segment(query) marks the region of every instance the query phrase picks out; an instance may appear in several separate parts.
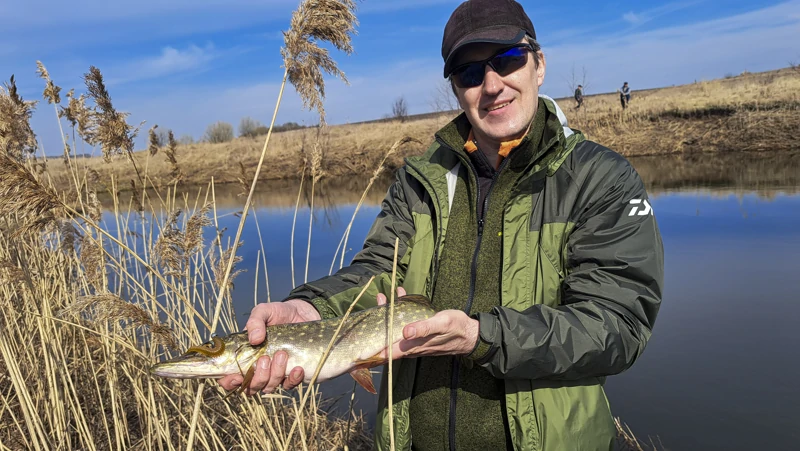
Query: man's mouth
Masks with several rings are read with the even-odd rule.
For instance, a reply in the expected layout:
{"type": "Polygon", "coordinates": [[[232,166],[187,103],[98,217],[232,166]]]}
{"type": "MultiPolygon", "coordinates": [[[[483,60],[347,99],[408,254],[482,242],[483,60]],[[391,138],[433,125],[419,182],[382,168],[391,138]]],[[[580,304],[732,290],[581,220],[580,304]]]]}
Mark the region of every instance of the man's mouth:
{"type": "Polygon", "coordinates": [[[513,101],[509,101],[503,103],[487,107],[486,110],[490,112],[496,111],[509,105],[513,101]]]}

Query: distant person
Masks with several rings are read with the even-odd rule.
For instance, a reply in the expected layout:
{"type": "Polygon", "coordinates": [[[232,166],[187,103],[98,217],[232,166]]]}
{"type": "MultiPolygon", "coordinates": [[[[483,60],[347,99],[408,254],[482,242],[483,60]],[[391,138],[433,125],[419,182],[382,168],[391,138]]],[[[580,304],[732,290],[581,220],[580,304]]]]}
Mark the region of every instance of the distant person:
{"type": "Polygon", "coordinates": [[[575,91],[574,96],[575,99],[577,103],[575,109],[579,109],[581,107],[583,100],[583,89],[582,85],[578,85],[578,86],[575,91]]]}
{"type": "Polygon", "coordinates": [[[628,105],[630,101],[631,96],[630,93],[630,87],[628,86],[628,82],[624,82],[623,86],[622,87],[619,91],[621,104],[623,109],[627,108],[628,105]]]}

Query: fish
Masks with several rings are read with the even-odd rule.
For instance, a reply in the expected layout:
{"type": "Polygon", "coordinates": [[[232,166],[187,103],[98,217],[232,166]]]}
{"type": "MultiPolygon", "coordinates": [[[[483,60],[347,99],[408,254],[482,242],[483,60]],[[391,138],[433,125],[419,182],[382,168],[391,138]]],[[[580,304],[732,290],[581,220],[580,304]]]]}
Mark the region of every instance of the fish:
{"type": "MultiPolygon", "coordinates": [[[[272,356],[279,351],[284,351],[288,354],[286,377],[294,367],[302,367],[304,371],[304,382],[309,383],[342,318],[332,318],[315,321],[267,326],[265,341],[258,345],[251,345],[246,331],[234,333],[223,337],[216,336],[210,341],[199,346],[191,346],[183,355],[153,365],[150,370],[151,374],[159,377],[185,379],[218,378],[232,374],[240,374],[245,378],[239,389],[249,385],[254,373],[256,360],[264,355],[272,356]]],[[[387,363],[387,359],[381,355],[387,344],[389,308],[389,303],[355,312],[348,316],[315,382],[322,382],[348,373],[368,392],[376,394],[369,369],[387,363]]],[[[432,317],[436,313],[427,297],[420,295],[405,295],[395,300],[394,308],[392,344],[403,339],[402,331],[405,325],[432,317]]]]}

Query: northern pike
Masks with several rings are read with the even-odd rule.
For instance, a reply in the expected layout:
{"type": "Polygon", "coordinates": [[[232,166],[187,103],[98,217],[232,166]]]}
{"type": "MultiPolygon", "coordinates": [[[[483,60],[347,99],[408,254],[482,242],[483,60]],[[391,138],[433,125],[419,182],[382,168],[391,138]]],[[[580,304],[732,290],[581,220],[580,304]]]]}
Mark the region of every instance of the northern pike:
{"type": "MultiPolygon", "coordinates": [[[[278,351],[285,351],[288,355],[286,375],[297,366],[304,368],[304,382],[309,383],[340,322],[340,317],[315,321],[267,326],[265,341],[258,345],[250,345],[247,332],[234,333],[224,337],[213,337],[211,341],[198,346],[191,347],[181,356],[154,365],[150,370],[153,375],[170,378],[218,378],[231,374],[242,374],[245,379],[241,387],[247,386],[252,378],[257,360],[264,355],[272,356],[278,351]]],[[[387,346],[389,308],[387,304],[352,313],[346,320],[316,381],[321,382],[348,373],[364,388],[371,393],[376,393],[369,368],[384,364],[387,360],[379,355],[387,346]]],[[[418,295],[406,295],[397,299],[394,306],[392,344],[403,339],[402,331],[405,325],[429,318],[435,313],[428,298],[418,295]]]]}

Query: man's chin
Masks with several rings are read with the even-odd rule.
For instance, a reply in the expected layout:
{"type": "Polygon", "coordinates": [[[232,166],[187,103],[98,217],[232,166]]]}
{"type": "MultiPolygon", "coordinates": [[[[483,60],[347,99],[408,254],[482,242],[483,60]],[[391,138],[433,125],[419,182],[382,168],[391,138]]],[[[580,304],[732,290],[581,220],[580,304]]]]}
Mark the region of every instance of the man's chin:
{"type": "Polygon", "coordinates": [[[518,130],[507,130],[499,131],[486,135],[491,139],[500,143],[505,142],[511,141],[522,138],[526,132],[523,128],[518,130]]]}

